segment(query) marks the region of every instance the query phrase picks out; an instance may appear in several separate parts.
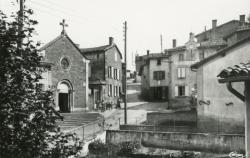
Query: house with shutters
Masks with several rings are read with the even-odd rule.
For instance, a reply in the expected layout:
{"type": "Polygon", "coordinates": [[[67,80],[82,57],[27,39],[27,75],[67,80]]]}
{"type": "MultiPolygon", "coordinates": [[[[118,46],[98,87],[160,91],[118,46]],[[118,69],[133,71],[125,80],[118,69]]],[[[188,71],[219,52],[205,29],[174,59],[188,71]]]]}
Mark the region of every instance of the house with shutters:
{"type": "Polygon", "coordinates": [[[89,101],[90,105],[94,105],[94,104],[102,101],[116,103],[122,91],[122,55],[119,49],[115,43],[113,37],[109,37],[109,43],[106,45],[101,46],[97,47],[87,48],[82,48],[80,53],[90,59],[90,66],[89,71],[90,75],[89,80],[89,86],[90,90],[89,95],[89,101]]]}
{"type": "Polygon", "coordinates": [[[176,41],[174,38],[173,43],[173,48],[169,49],[166,49],[165,52],[169,57],[169,68],[170,76],[169,91],[169,95],[171,99],[176,98],[180,98],[190,96],[195,94],[196,86],[196,73],[191,71],[190,66],[199,60],[199,56],[197,47],[199,46],[197,42],[195,40],[194,35],[195,34],[191,33],[190,34],[189,40],[185,45],[176,47],[176,41]]]}
{"type": "Polygon", "coordinates": [[[61,34],[53,40],[43,46],[39,50],[39,55],[43,58],[43,62],[50,66],[42,75],[42,79],[38,82],[44,90],[50,89],[54,90],[54,94],[55,110],[65,113],[76,111],[81,111],[85,110],[89,108],[88,99],[88,70],[89,60],[86,56],[82,55],[80,50],[78,47],[70,38],[66,33],[64,29],[61,34]]]}
{"type": "Polygon", "coordinates": [[[167,55],[163,53],[149,53],[148,49],[147,54],[144,58],[145,62],[140,67],[139,74],[141,77],[141,93],[142,97],[148,100],[166,101],[169,97],[169,84],[170,80],[169,75],[169,62],[168,55],[167,55]]]}

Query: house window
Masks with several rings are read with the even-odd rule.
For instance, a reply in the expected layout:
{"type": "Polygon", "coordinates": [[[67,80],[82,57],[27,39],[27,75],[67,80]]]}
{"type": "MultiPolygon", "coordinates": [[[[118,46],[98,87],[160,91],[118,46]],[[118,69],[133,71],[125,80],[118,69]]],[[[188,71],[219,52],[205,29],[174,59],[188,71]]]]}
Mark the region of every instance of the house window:
{"type": "Polygon", "coordinates": [[[111,77],[111,66],[108,66],[108,77],[111,77]]]}
{"type": "Polygon", "coordinates": [[[186,90],[185,86],[175,86],[175,95],[176,97],[181,96],[185,96],[186,94],[186,90]]]}
{"type": "Polygon", "coordinates": [[[186,68],[178,68],[178,78],[181,79],[186,77],[186,73],[185,75],[186,71],[186,68]]]}
{"type": "Polygon", "coordinates": [[[203,51],[199,53],[199,59],[202,60],[204,59],[204,51],[203,51]]]}
{"type": "Polygon", "coordinates": [[[161,65],[161,59],[157,59],[157,65],[161,65]]]}
{"type": "Polygon", "coordinates": [[[165,78],[165,71],[154,71],[153,74],[153,79],[156,80],[164,80],[165,78]]]}
{"type": "Polygon", "coordinates": [[[114,69],[114,79],[117,79],[117,69],[114,69]]]}
{"type": "Polygon", "coordinates": [[[112,85],[108,85],[108,95],[111,96],[112,96],[112,85]]]}
{"type": "Polygon", "coordinates": [[[117,55],[116,51],[114,55],[115,61],[117,61],[117,55]]]}
{"type": "Polygon", "coordinates": [[[185,86],[178,86],[178,96],[185,96],[185,86]]]}
{"type": "Polygon", "coordinates": [[[184,54],[179,54],[179,61],[184,61],[184,54]]]}

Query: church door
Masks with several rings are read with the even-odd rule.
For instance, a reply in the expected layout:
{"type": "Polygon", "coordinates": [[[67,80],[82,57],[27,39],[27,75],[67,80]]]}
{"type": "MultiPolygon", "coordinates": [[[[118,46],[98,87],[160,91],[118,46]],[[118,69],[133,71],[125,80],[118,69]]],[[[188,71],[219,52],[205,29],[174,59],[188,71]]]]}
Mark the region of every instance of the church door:
{"type": "Polygon", "coordinates": [[[69,84],[65,82],[61,82],[60,84],[59,82],[58,89],[58,104],[60,111],[60,112],[65,113],[67,113],[71,111],[72,101],[71,99],[70,99],[72,95],[71,91],[72,93],[71,86],[69,84]]]}
{"type": "Polygon", "coordinates": [[[69,94],[67,93],[59,93],[59,107],[61,112],[65,113],[66,112],[70,112],[69,103],[69,94]]]}

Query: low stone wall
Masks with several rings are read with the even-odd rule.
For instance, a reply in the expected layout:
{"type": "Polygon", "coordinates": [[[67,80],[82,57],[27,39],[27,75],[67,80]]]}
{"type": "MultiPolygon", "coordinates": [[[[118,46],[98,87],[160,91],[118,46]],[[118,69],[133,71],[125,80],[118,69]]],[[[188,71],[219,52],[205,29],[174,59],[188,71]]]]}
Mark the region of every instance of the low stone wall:
{"type": "Polygon", "coordinates": [[[162,125],[177,126],[175,125],[182,126],[196,126],[197,120],[197,115],[196,110],[192,110],[188,111],[170,112],[153,112],[147,113],[147,124],[152,125],[162,125]]]}
{"type": "Polygon", "coordinates": [[[130,141],[135,142],[139,142],[142,146],[147,147],[162,148],[176,150],[182,150],[199,151],[217,153],[228,153],[234,151],[240,152],[240,153],[244,152],[245,145],[244,144],[244,139],[245,139],[244,135],[234,135],[226,134],[222,135],[220,134],[198,133],[192,133],[170,132],[162,132],[140,131],[116,130],[107,130],[106,133],[106,142],[111,142],[115,144],[130,141]]]}
{"type": "Polygon", "coordinates": [[[188,126],[168,126],[152,125],[140,125],[126,124],[122,124],[124,125],[120,125],[120,130],[126,130],[143,131],[152,131],[169,132],[186,132],[195,133],[197,132],[197,128],[195,128],[188,126]]]}
{"type": "Polygon", "coordinates": [[[230,118],[225,119],[208,116],[198,116],[197,125],[198,130],[202,132],[225,133],[232,134],[244,134],[245,132],[245,124],[244,120],[242,121],[235,119],[228,119],[230,118]]]}

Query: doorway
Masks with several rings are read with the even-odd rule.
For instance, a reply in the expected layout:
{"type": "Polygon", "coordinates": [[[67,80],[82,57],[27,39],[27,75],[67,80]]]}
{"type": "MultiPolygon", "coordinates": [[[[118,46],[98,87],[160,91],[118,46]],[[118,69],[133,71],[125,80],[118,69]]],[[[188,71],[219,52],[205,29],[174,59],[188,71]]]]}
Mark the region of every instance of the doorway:
{"type": "Polygon", "coordinates": [[[65,82],[60,82],[58,85],[58,104],[60,112],[64,113],[68,113],[71,112],[72,102],[71,95],[72,97],[72,89],[69,83],[65,82]]]}

